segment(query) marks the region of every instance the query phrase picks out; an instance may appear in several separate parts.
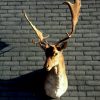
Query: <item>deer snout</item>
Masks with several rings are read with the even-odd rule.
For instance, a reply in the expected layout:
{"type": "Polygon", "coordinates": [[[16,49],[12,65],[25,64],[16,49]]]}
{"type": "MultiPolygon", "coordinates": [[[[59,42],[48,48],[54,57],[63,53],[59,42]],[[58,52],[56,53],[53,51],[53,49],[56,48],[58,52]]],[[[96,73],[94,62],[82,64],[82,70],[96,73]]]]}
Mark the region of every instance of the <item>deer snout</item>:
{"type": "Polygon", "coordinates": [[[44,66],[46,70],[46,71],[50,71],[51,69],[49,65],[50,64],[45,64],[44,66]]]}
{"type": "Polygon", "coordinates": [[[44,66],[47,71],[50,71],[52,68],[52,63],[50,59],[48,58],[45,63],[44,66]]]}

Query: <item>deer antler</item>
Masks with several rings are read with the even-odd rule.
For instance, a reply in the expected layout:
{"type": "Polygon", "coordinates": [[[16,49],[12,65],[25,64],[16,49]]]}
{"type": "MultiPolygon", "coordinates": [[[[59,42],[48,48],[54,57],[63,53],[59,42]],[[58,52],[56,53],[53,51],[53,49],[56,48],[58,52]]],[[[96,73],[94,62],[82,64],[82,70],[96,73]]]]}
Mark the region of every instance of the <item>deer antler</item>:
{"type": "Polygon", "coordinates": [[[43,44],[47,43],[48,42],[44,40],[49,37],[49,35],[45,37],[43,37],[43,33],[38,29],[37,29],[35,25],[33,25],[31,21],[29,19],[25,11],[23,11],[23,13],[25,17],[31,26],[32,28],[36,33],[39,39],[39,42],[43,44]]]}
{"type": "Polygon", "coordinates": [[[75,30],[76,24],[77,24],[80,13],[81,1],[82,0],[75,0],[74,4],[70,3],[72,2],[67,1],[62,4],[67,4],[71,12],[72,22],[72,28],[70,32],[66,34],[68,35],[68,36],[61,40],[56,43],[56,45],[60,44],[60,43],[65,41],[70,38],[72,34],[75,30]]]}

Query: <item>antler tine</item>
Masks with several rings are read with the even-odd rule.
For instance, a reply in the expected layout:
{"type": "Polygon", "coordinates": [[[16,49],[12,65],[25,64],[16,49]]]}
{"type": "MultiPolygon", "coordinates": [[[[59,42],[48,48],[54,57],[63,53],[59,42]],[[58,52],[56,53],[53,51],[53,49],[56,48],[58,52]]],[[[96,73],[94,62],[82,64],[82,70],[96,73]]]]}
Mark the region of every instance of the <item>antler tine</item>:
{"type": "Polygon", "coordinates": [[[48,44],[48,43],[45,39],[49,37],[49,35],[45,37],[43,37],[43,33],[39,30],[37,29],[35,25],[33,25],[31,21],[29,19],[25,11],[23,9],[23,13],[25,17],[31,26],[32,28],[36,33],[39,39],[39,43],[48,44]]]}
{"type": "Polygon", "coordinates": [[[71,31],[67,33],[68,36],[61,40],[56,43],[56,45],[60,44],[60,43],[65,41],[70,38],[72,34],[75,30],[76,24],[77,24],[80,13],[81,1],[82,0],[75,0],[74,4],[70,3],[72,2],[67,1],[62,4],[67,4],[70,10],[72,19],[72,26],[71,31]]]}

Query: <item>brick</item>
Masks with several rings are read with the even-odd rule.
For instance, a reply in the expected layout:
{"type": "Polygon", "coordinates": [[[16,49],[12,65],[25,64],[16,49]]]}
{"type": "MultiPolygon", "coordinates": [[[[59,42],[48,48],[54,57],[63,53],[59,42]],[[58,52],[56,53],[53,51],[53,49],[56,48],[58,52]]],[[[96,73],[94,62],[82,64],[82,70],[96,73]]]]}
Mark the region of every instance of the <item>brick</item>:
{"type": "Polygon", "coordinates": [[[65,60],[68,60],[66,61],[71,60],[75,60],[75,56],[65,56],[65,60]]]}
{"type": "Polygon", "coordinates": [[[100,70],[100,67],[98,66],[94,66],[94,68],[93,66],[94,70],[100,70]]]}
{"type": "Polygon", "coordinates": [[[83,51],[81,50],[86,51],[90,51],[91,49],[91,47],[77,47],[76,50],[79,51],[83,51]]]}
{"type": "Polygon", "coordinates": [[[25,9],[29,9],[29,6],[27,4],[26,6],[22,5],[23,6],[16,6],[16,9],[20,10],[25,9]]]}
{"type": "Polygon", "coordinates": [[[37,1],[37,4],[40,5],[40,4],[43,5],[50,4],[50,2],[42,1],[37,1]]]}
{"type": "Polygon", "coordinates": [[[90,91],[92,92],[87,92],[87,96],[98,96],[96,97],[100,96],[100,92],[94,91],[90,91]]]}
{"type": "Polygon", "coordinates": [[[99,86],[100,85],[100,81],[90,81],[90,80],[86,82],[87,85],[94,86],[99,86]]]}
{"type": "MultiPolygon", "coordinates": [[[[50,29],[52,27],[50,25],[44,25],[46,26],[41,26],[39,27],[43,30],[44,29],[50,29]]],[[[43,31],[43,33],[44,33],[44,32],[43,31]]]]}
{"type": "Polygon", "coordinates": [[[3,72],[4,71],[0,71],[0,75],[2,76],[3,72]]]}
{"type": "Polygon", "coordinates": [[[64,13],[67,12],[63,9],[53,9],[52,12],[55,13],[64,13]]]}
{"type": "Polygon", "coordinates": [[[26,66],[35,65],[35,62],[31,61],[20,61],[20,65],[22,66],[26,66]]]}
{"type": "Polygon", "coordinates": [[[17,30],[15,29],[20,30],[21,28],[21,26],[17,25],[16,26],[14,25],[11,27],[12,26],[8,27],[10,26],[6,27],[6,29],[11,30],[17,30]]]}
{"type": "Polygon", "coordinates": [[[15,61],[21,61],[26,60],[26,57],[22,57],[18,56],[20,57],[12,57],[12,60],[15,61]]]}
{"type": "Polygon", "coordinates": [[[38,9],[38,13],[51,13],[51,10],[49,9],[38,9]]]}
{"type": "Polygon", "coordinates": [[[31,71],[26,70],[26,72],[24,69],[22,72],[21,70],[19,74],[22,75],[30,73],[31,71]]]}
{"type": "Polygon", "coordinates": [[[45,5],[45,8],[48,9],[57,9],[58,7],[58,5],[45,5]]]}
{"type": "Polygon", "coordinates": [[[71,71],[76,69],[76,67],[74,66],[68,66],[68,70],[72,70],[71,71]]]}
{"type": "Polygon", "coordinates": [[[98,48],[99,44],[98,42],[94,42],[88,43],[90,42],[86,43],[85,41],[84,46],[92,46],[96,47],[97,46],[98,48]]]}
{"type": "MultiPolygon", "coordinates": [[[[3,30],[7,27],[3,26],[0,26],[0,31],[2,29],[3,30]]],[[[3,35],[2,34],[2,36],[3,36],[3,35]]]]}
{"type": "Polygon", "coordinates": [[[28,60],[31,61],[36,61],[43,60],[43,58],[42,57],[38,57],[34,56],[36,57],[28,57],[28,60]]]}
{"type": "MultiPolygon", "coordinates": [[[[45,25],[59,25],[59,22],[57,21],[48,21],[50,22],[45,22],[45,25]]],[[[47,16],[49,16],[48,14],[47,16]]]]}
{"type": "Polygon", "coordinates": [[[93,50],[94,52],[97,51],[97,53],[100,49],[100,47],[94,47],[93,50]]]}
{"type": "Polygon", "coordinates": [[[99,52],[97,51],[87,51],[83,53],[86,55],[97,56],[99,55],[99,52]]]}
{"type": "Polygon", "coordinates": [[[3,60],[10,61],[11,61],[11,57],[0,57],[0,61],[5,61],[3,60]]]}
{"type": "Polygon", "coordinates": [[[35,56],[35,52],[26,51],[28,52],[26,52],[24,51],[19,53],[21,54],[19,55],[27,57],[31,56],[35,56]]]}
{"type": "Polygon", "coordinates": [[[9,7],[10,6],[14,5],[12,6],[17,6],[15,5],[20,6],[21,4],[21,2],[8,2],[9,7]]]}
{"type": "Polygon", "coordinates": [[[39,59],[36,63],[37,66],[42,66],[42,68],[45,62],[46,61],[39,61],[39,59]]]}
{"type": "MultiPolygon", "coordinates": [[[[47,17],[38,17],[37,20],[40,21],[51,21],[51,18],[49,17],[45,18],[47,17]]],[[[41,27],[42,27],[42,26],[41,25],[41,27]]]]}
{"type": "Polygon", "coordinates": [[[69,51],[68,54],[69,55],[75,56],[82,55],[83,55],[83,52],[81,51],[69,51]]]}
{"type": "Polygon", "coordinates": [[[100,97],[96,97],[96,100],[100,100],[100,97]]]}
{"type": "Polygon", "coordinates": [[[96,61],[100,61],[100,56],[93,56],[93,60],[96,61]]]}
{"type": "Polygon", "coordinates": [[[74,80],[70,80],[68,81],[69,85],[77,85],[82,86],[80,85],[85,85],[85,81],[74,80]]]}
{"type": "Polygon", "coordinates": [[[77,90],[77,87],[75,86],[69,86],[68,89],[69,91],[73,91],[77,90]]]}
{"type": "Polygon", "coordinates": [[[92,57],[90,56],[76,56],[76,60],[80,60],[78,61],[82,60],[83,61],[87,61],[92,60],[92,57]]]}
{"type": "Polygon", "coordinates": [[[67,19],[64,17],[52,17],[53,22],[54,21],[58,21],[57,20],[59,21],[63,21],[67,19]]]}
{"type": "Polygon", "coordinates": [[[90,71],[86,71],[86,74],[89,75],[100,75],[100,70],[95,71],[97,70],[92,71],[94,70],[90,71]]]}
{"type": "Polygon", "coordinates": [[[78,70],[83,70],[81,71],[87,70],[85,71],[92,70],[92,66],[88,66],[84,65],[86,66],[76,66],[77,71],[78,70]]]}
{"type": "Polygon", "coordinates": [[[7,11],[9,12],[7,13],[13,14],[17,14],[22,13],[22,10],[16,10],[12,9],[14,10],[11,9],[7,11]]]}
{"type": "Polygon", "coordinates": [[[95,97],[79,97],[79,100],[95,100],[95,97]]]}
{"type": "Polygon", "coordinates": [[[76,80],[93,80],[93,76],[85,76],[87,75],[83,76],[80,75],[80,76],[75,77],[78,79],[76,80]]]}
{"type": "Polygon", "coordinates": [[[64,5],[59,5],[59,8],[64,9],[67,7],[64,5]]]}
{"type": "MultiPolygon", "coordinates": [[[[86,29],[88,26],[88,29],[95,28],[96,28],[96,25],[92,24],[94,25],[85,25],[81,27],[84,29],[86,29]]],[[[88,34],[87,37],[89,36],[88,34]]],[[[92,37],[92,34],[91,35],[92,37]]]]}
{"type": "Polygon", "coordinates": [[[78,100],[78,97],[62,97],[61,100],[78,100]]]}
{"type": "MultiPolygon", "coordinates": [[[[0,33],[4,34],[8,33],[9,34],[13,32],[12,30],[8,29],[4,30],[0,30],[2,31],[0,33]]],[[[6,27],[5,26],[5,28],[6,28],[6,27]]],[[[4,39],[3,38],[3,40],[4,40],[4,39]]]]}
{"type": "MultiPolygon", "coordinates": [[[[81,38],[82,36],[82,34],[77,34],[77,31],[74,35],[75,38],[81,38]]],[[[80,44],[82,44],[81,42],[80,44]]],[[[77,45],[77,42],[76,43],[77,45]]]]}
{"type": "Polygon", "coordinates": [[[3,6],[7,5],[7,2],[2,2],[1,0],[0,5],[5,5],[3,6]]]}
{"type": "Polygon", "coordinates": [[[17,71],[21,70],[21,66],[15,66],[17,65],[14,66],[10,68],[12,72],[13,71],[17,71]]]}
{"type": "Polygon", "coordinates": [[[74,45],[77,49],[77,47],[83,47],[83,43],[69,43],[69,45],[73,47],[74,45]]]}
{"type": "Polygon", "coordinates": [[[9,22],[5,21],[7,22],[2,22],[1,24],[6,26],[9,25],[13,25],[17,23],[18,22],[9,22]]]}
{"type": "Polygon", "coordinates": [[[35,70],[37,69],[33,66],[28,66],[26,70],[35,70]]]}
{"type": "Polygon", "coordinates": [[[89,9],[85,10],[87,9],[82,9],[82,12],[85,12],[83,11],[88,12],[95,12],[96,11],[96,7],[95,9],[91,8],[92,9],[89,9]]]}
{"type": "Polygon", "coordinates": [[[100,38],[99,37],[93,38],[92,37],[90,38],[84,37],[86,38],[78,38],[77,37],[76,42],[82,42],[86,41],[84,42],[88,41],[86,42],[92,42],[90,41],[95,42],[100,40],[100,38]]]}
{"type": "Polygon", "coordinates": [[[4,66],[4,65],[1,67],[0,68],[1,71],[6,70],[10,70],[11,67],[9,66],[4,66]]]}
{"type": "Polygon", "coordinates": [[[17,61],[4,61],[3,64],[4,66],[9,65],[10,66],[19,65],[19,62],[17,61]]]}
{"type": "Polygon", "coordinates": [[[94,89],[94,87],[92,86],[78,86],[78,90],[81,91],[93,91],[94,89]]]}
{"type": "Polygon", "coordinates": [[[28,68],[28,66],[31,66],[33,65],[30,65],[30,62],[29,65],[25,64],[27,65],[20,65],[20,71],[26,71],[28,68]]]}
{"type": "MultiPolygon", "coordinates": [[[[32,51],[32,46],[30,49],[27,47],[21,47],[20,49],[20,46],[16,48],[12,51],[16,52],[14,51],[19,52],[20,51],[21,53],[24,49],[26,53],[27,52],[30,50],[32,51]]],[[[24,41],[28,41],[26,40],[28,39],[24,40],[24,41]]]]}
{"type": "Polygon", "coordinates": [[[74,70],[76,71],[69,71],[69,74],[72,75],[85,75],[85,71],[78,71],[74,70]]]}
{"type": "MultiPolygon", "coordinates": [[[[89,22],[90,18],[89,16],[85,16],[85,17],[81,19],[86,20],[88,20],[89,22]]],[[[96,20],[96,17],[91,17],[92,20],[96,20]]]]}
{"type": "Polygon", "coordinates": [[[94,76],[95,81],[96,80],[100,80],[100,77],[98,76],[94,76]]]}
{"type": "Polygon", "coordinates": [[[67,76],[69,80],[75,80],[77,78],[75,76],[68,73],[70,75],[67,76]]]}
{"type": "Polygon", "coordinates": [[[72,96],[80,96],[78,97],[82,96],[86,96],[86,93],[84,92],[69,92],[69,95],[72,96]]]}
{"type": "Polygon", "coordinates": [[[66,91],[63,96],[64,97],[68,97],[69,95],[68,91],[67,93],[66,91]]]}
{"type": "Polygon", "coordinates": [[[75,65],[75,66],[79,65],[83,65],[84,62],[82,61],[68,61],[68,65],[75,65]]]}
{"type": "Polygon", "coordinates": [[[85,64],[88,65],[96,65],[96,66],[100,65],[100,62],[98,61],[85,61],[85,64]]]}
{"type": "Polygon", "coordinates": [[[18,56],[19,54],[19,52],[8,52],[10,53],[6,52],[4,54],[5,58],[7,55],[8,57],[11,56],[9,57],[14,56],[18,56]]]}
{"type": "MultiPolygon", "coordinates": [[[[26,1],[22,2],[22,5],[33,5],[31,6],[36,5],[37,2],[29,1],[31,2],[24,2],[26,1]]],[[[16,5],[16,2],[15,3],[16,5]]],[[[19,3],[20,3],[20,2],[19,1],[19,3]]]]}
{"type": "Polygon", "coordinates": [[[52,2],[52,4],[55,4],[58,5],[63,3],[59,0],[58,1],[54,0],[52,2]]]}
{"type": "Polygon", "coordinates": [[[100,86],[95,86],[94,89],[95,87],[95,91],[100,91],[100,86]]]}
{"type": "Polygon", "coordinates": [[[7,6],[1,6],[1,9],[8,9],[6,10],[10,9],[14,9],[15,6],[9,6],[5,5],[7,6]]]}
{"type": "Polygon", "coordinates": [[[63,26],[57,26],[57,25],[50,28],[55,29],[65,29],[65,27],[63,26]]]}

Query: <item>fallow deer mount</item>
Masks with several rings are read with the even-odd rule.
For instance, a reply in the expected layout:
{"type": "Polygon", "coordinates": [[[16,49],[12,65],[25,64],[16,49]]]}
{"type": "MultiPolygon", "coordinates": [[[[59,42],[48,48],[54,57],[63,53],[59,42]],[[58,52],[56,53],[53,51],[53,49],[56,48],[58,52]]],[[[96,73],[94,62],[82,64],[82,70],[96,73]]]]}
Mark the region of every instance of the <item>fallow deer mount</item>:
{"type": "Polygon", "coordinates": [[[48,37],[44,37],[42,32],[34,25],[32,23],[29,19],[25,11],[23,12],[25,17],[31,26],[33,30],[37,35],[39,39],[39,42],[38,42],[40,46],[44,51],[46,56],[46,60],[44,65],[44,69],[45,68],[47,72],[48,70],[48,75],[47,75],[45,80],[44,87],[46,95],[47,95],[53,98],[60,98],[66,91],[68,87],[68,82],[66,73],[66,69],[64,61],[64,57],[62,53],[63,49],[65,49],[67,45],[67,41],[72,35],[72,33],[74,33],[76,25],[78,21],[79,13],[80,15],[81,0],[74,0],[76,1],[72,4],[71,2],[67,1],[62,4],[64,4],[68,5],[69,8],[71,13],[72,21],[72,27],[70,32],[68,32],[64,38],[60,40],[53,44],[49,44],[46,39],[48,37]]]}

